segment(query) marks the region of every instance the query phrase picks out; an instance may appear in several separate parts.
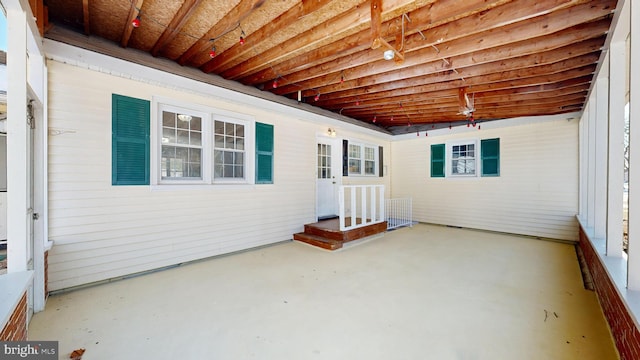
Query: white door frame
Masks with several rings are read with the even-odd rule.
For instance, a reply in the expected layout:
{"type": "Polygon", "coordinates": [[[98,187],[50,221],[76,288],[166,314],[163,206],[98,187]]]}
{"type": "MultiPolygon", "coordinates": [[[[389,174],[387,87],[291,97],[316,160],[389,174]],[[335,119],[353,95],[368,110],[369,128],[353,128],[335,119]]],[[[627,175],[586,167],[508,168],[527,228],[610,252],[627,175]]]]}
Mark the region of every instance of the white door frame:
{"type": "Polygon", "coordinates": [[[316,220],[321,217],[329,215],[333,215],[337,216],[339,212],[338,196],[338,192],[342,182],[342,168],[341,164],[342,158],[342,145],[341,147],[342,140],[337,138],[332,137],[321,134],[317,134],[316,139],[315,149],[316,155],[316,162],[315,166],[316,172],[316,220]],[[317,157],[317,143],[323,143],[331,145],[331,167],[333,191],[334,213],[332,214],[321,214],[319,197],[321,192],[319,183],[317,157]]]}

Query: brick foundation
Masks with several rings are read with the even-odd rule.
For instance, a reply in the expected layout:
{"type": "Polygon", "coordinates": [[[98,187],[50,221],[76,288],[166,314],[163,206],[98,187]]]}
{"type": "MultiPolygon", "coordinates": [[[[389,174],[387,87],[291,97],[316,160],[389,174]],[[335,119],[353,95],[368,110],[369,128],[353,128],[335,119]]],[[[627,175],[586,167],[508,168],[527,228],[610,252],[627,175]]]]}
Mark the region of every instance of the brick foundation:
{"type": "Polygon", "coordinates": [[[27,296],[25,291],[18,304],[9,319],[9,320],[0,333],[0,341],[23,341],[27,340],[27,296]]]}
{"type": "Polygon", "coordinates": [[[609,276],[595,249],[581,227],[580,234],[579,245],[583,253],[601,306],[612,333],[615,344],[622,360],[635,360],[640,359],[640,332],[623,300],[611,278],[609,276]]]}

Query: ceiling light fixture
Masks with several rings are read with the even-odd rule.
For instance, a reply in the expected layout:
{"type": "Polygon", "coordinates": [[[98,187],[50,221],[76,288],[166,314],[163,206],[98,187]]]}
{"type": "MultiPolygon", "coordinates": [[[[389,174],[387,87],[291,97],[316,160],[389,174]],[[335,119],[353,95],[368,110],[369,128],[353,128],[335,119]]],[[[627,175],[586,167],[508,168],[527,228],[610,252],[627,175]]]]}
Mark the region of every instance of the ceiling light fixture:
{"type": "Polygon", "coordinates": [[[214,58],[216,55],[216,48],[217,47],[213,46],[211,51],[209,53],[210,58],[214,58]]]}
{"type": "Polygon", "coordinates": [[[131,23],[134,28],[138,28],[140,26],[141,20],[140,16],[139,15],[134,19],[133,19],[131,23]]]}
{"type": "Polygon", "coordinates": [[[395,56],[395,54],[394,50],[389,50],[391,49],[384,51],[383,55],[384,59],[390,61],[388,60],[393,60],[395,56]]]}

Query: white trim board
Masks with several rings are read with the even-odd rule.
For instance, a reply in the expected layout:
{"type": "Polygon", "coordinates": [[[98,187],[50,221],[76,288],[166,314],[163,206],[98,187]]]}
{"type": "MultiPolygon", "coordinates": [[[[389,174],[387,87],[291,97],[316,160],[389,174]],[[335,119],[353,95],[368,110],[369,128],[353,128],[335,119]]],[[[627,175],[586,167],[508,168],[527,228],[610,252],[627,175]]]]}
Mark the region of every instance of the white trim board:
{"type": "MultiPolygon", "coordinates": [[[[213,96],[223,100],[246,106],[257,106],[265,110],[277,112],[295,116],[302,121],[308,121],[360,132],[379,137],[385,140],[390,140],[392,135],[365,127],[318,114],[314,112],[283,104],[200,81],[167,72],[77,47],[50,39],[44,39],[44,46],[47,59],[120,77],[134,80],[158,86],[209,97],[213,96]]],[[[181,68],[184,73],[193,72],[195,77],[201,77],[203,73],[199,69],[181,68]]],[[[166,66],[179,66],[167,60],[166,66]]],[[[218,77],[216,81],[228,81],[218,77]]],[[[300,106],[312,106],[307,104],[301,104],[300,106]]],[[[274,95],[268,92],[266,96],[274,95]]],[[[216,75],[210,75],[213,79],[216,75]]]]}

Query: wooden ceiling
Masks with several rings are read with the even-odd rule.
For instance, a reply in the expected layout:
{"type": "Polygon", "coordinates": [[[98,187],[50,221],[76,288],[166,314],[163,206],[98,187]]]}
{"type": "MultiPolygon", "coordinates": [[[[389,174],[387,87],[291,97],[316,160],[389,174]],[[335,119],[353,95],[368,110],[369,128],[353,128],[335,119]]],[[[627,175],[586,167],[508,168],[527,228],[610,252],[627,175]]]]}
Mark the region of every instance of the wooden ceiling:
{"type": "Polygon", "coordinates": [[[616,0],[367,0],[238,0],[216,1],[194,0],[45,0],[51,25],[69,27],[80,32],[175,61],[179,64],[306,103],[393,131],[448,126],[453,123],[575,112],[583,108],[616,7],[616,0]],[[382,58],[386,49],[395,54],[393,61],[382,58]],[[139,28],[131,25],[137,16],[140,22],[139,28]]]}

